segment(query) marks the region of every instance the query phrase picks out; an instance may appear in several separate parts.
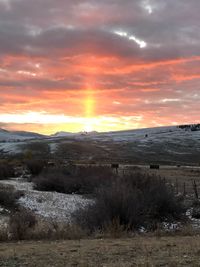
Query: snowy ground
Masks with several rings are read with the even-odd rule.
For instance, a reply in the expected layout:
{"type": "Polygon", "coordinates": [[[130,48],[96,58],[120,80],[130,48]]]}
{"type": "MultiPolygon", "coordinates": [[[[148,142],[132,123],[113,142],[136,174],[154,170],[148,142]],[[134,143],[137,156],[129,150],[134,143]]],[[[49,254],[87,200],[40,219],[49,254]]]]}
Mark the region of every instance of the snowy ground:
{"type": "Polygon", "coordinates": [[[0,181],[0,183],[7,185],[13,185],[16,190],[20,190],[24,192],[24,196],[19,199],[19,203],[20,205],[33,211],[35,214],[47,219],[49,219],[58,222],[71,222],[71,214],[80,208],[83,208],[92,203],[92,200],[86,199],[79,195],[71,195],[63,194],[55,192],[45,192],[33,190],[33,184],[28,182],[21,178],[17,179],[6,180],[0,181]]]}

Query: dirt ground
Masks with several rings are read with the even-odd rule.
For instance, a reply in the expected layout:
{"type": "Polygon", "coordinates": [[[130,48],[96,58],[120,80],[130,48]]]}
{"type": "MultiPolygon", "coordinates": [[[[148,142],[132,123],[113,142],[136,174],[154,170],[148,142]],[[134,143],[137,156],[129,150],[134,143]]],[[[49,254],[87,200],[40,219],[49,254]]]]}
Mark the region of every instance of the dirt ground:
{"type": "Polygon", "coordinates": [[[42,266],[47,267],[65,267],[69,266],[74,267],[119,267],[142,266],[169,266],[173,267],[178,266],[200,266],[200,236],[180,237],[144,237],[144,236],[125,239],[102,239],[90,240],[70,241],[48,242],[31,242],[9,243],[0,244],[0,266],[5,267],[38,267],[42,266]]]}

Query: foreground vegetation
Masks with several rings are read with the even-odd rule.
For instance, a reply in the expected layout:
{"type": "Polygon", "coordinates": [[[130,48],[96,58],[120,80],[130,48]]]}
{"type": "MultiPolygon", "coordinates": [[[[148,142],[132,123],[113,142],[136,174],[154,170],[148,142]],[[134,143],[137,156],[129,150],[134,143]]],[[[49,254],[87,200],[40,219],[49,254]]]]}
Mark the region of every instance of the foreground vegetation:
{"type": "Polygon", "coordinates": [[[0,180],[7,179],[8,179],[15,176],[14,166],[8,161],[6,160],[0,160],[0,180]]]}
{"type": "MultiPolygon", "coordinates": [[[[54,222],[48,224],[43,222],[38,218],[31,211],[21,208],[17,201],[21,193],[14,192],[13,188],[1,188],[2,193],[0,199],[0,205],[8,208],[11,213],[8,228],[1,231],[1,235],[0,239],[5,240],[57,239],[68,238],[72,239],[77,236],[84,237],[89,237],[94,236],[96,232],[106,233],[113,232],[117,235],[122,232],[127,233],[132,233],[144,231],[147,232],[154,231],[161,228],[164,228],[166,223],[185,222],[185,208],[183,204],[182,199],[176,196],[172,186],[163,179],[155,175],[149,175],[135,171],[131,174],[119,175],[109,167],[76,167],[72,166],[64,167],[52,167],[44,166],[40,170],[40,174],[36,175],[32,174],[32,181],[36,190],[47,191],[55,191],[60,193],[75,194],[82,194],[83,196],[91,199],[90,204],[83,208],[77,209],[72,215],[70,225],[68,221],[63,221],[61,225],[54,222]],[[73,228],[73,235],[69,234],[73,228]]],[[[38,170],[38,165],[31,164],[38,170]]]]}
{"type": "Polygon", "coordinates": [[[95,193],[95,201],[93,204],[82,210],[78,210],[75,215],[76,221],[77,223],[91,231],[95,231],[99,229],[104,231],[108,227],[119,227],[128,231],[136,231],[142,228],[146,229],[148,231],[156,230],[159,225],[164,222],[173,222],[179,220],[183,220],[183,216],[185,209],[180,199],[176,197],[171,187],[166,184],[166,181],[154,175],[151,176],[140,173],[133,173],[133,174],[120,177],[116,176],[110,183],[100,187],[95,193]]]}
{"type": "Polygon", "coordinates": [[[90,194],[94,193],[95,189],[112,182],[116,177],[110,168],[106,167],[81,167],[69,166],[65,167],[59,166],[61,167],[52,167],[43,169],[39,175],[35,176],[32,180],[35,186],[35,189],[41,191],[55,191],[61,193],[72,194],[90,194]]]}

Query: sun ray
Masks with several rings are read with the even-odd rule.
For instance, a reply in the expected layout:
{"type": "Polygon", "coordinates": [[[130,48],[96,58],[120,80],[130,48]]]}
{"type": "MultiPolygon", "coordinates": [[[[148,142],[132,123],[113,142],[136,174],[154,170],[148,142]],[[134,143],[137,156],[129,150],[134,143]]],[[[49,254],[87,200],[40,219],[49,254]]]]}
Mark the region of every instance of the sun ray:
{"type": "Polygon", "coordinates": [[[85,120],[84,131],[89,132],[93,131],[94,130],[94,126],[93,123],[94,123],[93,119],[95,116],[95,105],[94,90],[89,87],[88,88],[86,91],[86,95],[84,100],[85,110],[85,120]]]}

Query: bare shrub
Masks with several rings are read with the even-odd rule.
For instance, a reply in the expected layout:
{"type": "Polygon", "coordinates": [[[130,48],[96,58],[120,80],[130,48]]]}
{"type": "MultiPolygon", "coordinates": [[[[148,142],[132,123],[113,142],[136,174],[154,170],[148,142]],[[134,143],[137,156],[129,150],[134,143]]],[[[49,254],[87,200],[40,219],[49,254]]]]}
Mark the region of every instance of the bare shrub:
{"type": "Polygon", "coordinates": [[[30,211],[25,209],[20,209],[20,210],[11,215],[9,224],[11,236],[12,236],[12,239],[17,240],[22,240],[29,239],[29,233],[30,229],[34,228],[34,227],[36,224],[36,218],[34,214],[30,211]]]}
{"type": "Polygon", "coordinates": [[[61,239],[74,240],[78,240],[83,238],[87,236],[86,232],[79,226],[74,224],[71,225],[67,224],[69,225],[64,225],[63,228],[62,226],[58,232],[57,230],[56,239],[61,239]]]}
{"type": "Polygon", "coordinates": [[[44,220],[38,217],[37,220],[33,213],[27,210],[23,209],[12,216],[10,220],[9,228],[10,236],[10,240],[78,240],[82,238],[87,237],[87,233],[78,225],[59,222],[50,221],[48,220],[44,220]]]}
{"type": "Polygon", "coordinates": [[[116,175],[113,173],[110,167],[102,166],[90,166],[86,167],[78,167],[75,172],[72,176],[72,179],[68,181],[68,187],[73,189],[70,191],[74,190],[73,187],[74,183],[76,186],[76,193],[83,194],[89,194],[93,193],[96,189],[104,185],[107,185],[111,183],[113,179],[116,175]]]}
{"type": "Polygon", "coordinates": [[[41,160],[33,159],[32,160],[28,160],[26,161],[26,165],[28,169],[33,176],[36,176],[40,174],[44,168],[45,166],[45,161],[41,160]]]}
{"type": "Polygon", "coordinates": [[[18,205],[17,202],[17,201],[22,195],[22,193],[15,190],[13,186],[4,185],[0,185],[0,205],[7,209],[12,210],[16,209],[18,205]]]}
{"type": "Polygon", "coordinates": [[[93,193],[95,189],[101,186],[110,182],[113,178],[113,174],[110,168],[106,167],[79,167],[74,170],[69,168],[53,168],[45,169],[42,174],[37,177],[33,180],[36,190],[47,191],[54,191],[71,194],[71,193],[84,194],[89,194],[93,193]]]}
{"type": "Polygon", "coordinates": [[[50,227],[51,230],[50,231],[51,234],[47,236],[47,239],[58,240],[78,240],[87,236],[86,232],[79,226],[75,224],[56,223],[52,223],[50,227]]]}
{"type": "Polygon", "coordinates": [[[38,176],[33,179],[34,185],[34,189],[42,191],[54,191],[62,193],[65,193],[66,189],[66,183],[68,172],[63,168],[50,168],[46,169],[38,176]]]}
{"type": "Polygon", "coordinates": [[[0,232],[0,242],[5,242],[9,240],[9,231],[8,227],[7,222],[3,225],[1,225],[0,232]]]}
{"type": "Polygon", "coordinates": [[[85,228],[86,228],[93,232],[99,229],[103,230],[117,221],[119,226],[120,226],[125,230],[137,230],[142,227],[149,230],[154,230],[159,222],[176,220],[182,216],[184,209],[182,205],[174,195],[172,191],[165,183],[165,181],[155,176],[150,176],[140,173],[116,179],[110,186],[104,186],[96,192],[96,201],[85,209],[84,210],[80,210],[74,214],[75,221],[85,228]]]}
{"type": "Polygon", "coordinates": [[[5,160],[4,160],[0,162],[0,180],[7,179],[15,176],[15,173],[13,165],[5,160]]]}
{"type": "Polygon", "coordinates": [[[130,237],[132,236],[130,232],[129,226],[125,227],[124,225],[121,225],[119,219],[114,219],[114,220],[110,222],[107,224],[105,224],[103,229],[98,229],[98,230],[94,232],[94,236],[100,238],[125,238],[130,237]]]}

